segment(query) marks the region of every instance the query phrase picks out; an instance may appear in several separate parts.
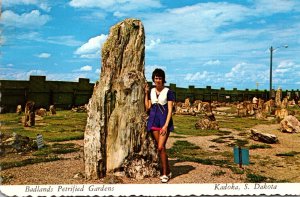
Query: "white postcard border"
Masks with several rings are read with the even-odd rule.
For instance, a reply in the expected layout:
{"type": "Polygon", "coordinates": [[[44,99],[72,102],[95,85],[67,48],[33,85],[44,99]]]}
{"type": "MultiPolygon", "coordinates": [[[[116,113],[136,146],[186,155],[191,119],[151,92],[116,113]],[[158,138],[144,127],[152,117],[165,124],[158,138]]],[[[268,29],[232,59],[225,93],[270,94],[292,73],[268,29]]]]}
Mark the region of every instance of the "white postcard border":
{"type": "Polygon", "coordinates": [[[0,190],[2,194],[9,196],[19,195],[26,196],[90,196],[94,195],[101,196],[128,196],[132,195],[153,196],[173,196],[177,195],[186,196],[197,195],[195,196],[204,195],[283,195],[300,195],[300,183],[215,183],[213,184],[81,184],[59,185],[4,185],[0,186],[0,190]]]}

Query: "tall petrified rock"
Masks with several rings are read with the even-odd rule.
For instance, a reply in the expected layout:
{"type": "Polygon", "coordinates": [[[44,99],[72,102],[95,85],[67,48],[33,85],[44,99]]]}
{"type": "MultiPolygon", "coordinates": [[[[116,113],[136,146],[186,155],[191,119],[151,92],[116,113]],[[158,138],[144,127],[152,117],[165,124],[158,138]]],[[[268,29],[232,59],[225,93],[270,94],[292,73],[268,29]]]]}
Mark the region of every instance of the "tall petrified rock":
{"type": "Polygon", "coordinates": [[[112,27],[108,37],[102,48],[102,65],[100,79],[95,85],[92,97],[89,102],[88,107],[88,116],[84,139],[84,149],[85,169],[86,177],[90,179],[96,179],[104,176],[108,173],[121,170],[124,170],[127,175],[137,178],[142,178],[146,176],[155,176],[157,173],[157,168],[158,158],[153,140],[150,135],[146,132],[145,121],[144,92],[145,77],[144,72],[145,42],[144,28],[141,21],[133,19],[127,19],[112,27]]]}
{"type": "Polygon", "coordinates": [[[277,91],[276,90],[275,103],[276,107],[281,107],[281,101],[282,93],[282,89],[279,87],[277,91]]]}

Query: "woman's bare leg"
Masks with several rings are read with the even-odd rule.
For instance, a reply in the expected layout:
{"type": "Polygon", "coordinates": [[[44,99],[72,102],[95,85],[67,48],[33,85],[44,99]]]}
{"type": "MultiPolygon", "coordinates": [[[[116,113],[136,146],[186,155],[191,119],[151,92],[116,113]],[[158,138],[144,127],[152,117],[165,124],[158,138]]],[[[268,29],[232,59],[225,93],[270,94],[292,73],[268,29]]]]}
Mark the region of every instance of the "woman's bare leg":
{"type": "Polygon", "coordinates": [[[170,173],[168,158],[165,145],[167,140],[169,136],[169,132],[168,131],[166,135],[159,135],[158,148],[158,150],[160,155],[162,167],[163,175],[166,175],[170,173]]]}
{"type": "Polygon", "coordinates": [[[162,167],[161,172],[162,175],[166,175],[170,173],[169,163],[168,161],[168,157],[166,151],[165,145],[167,140],[169,136],[169,132],[168,131],[166,135],[163,136],[159,134],[161,133],[158,131],[152,131],[153,135],[156,141],[158,146],[158,150],[160,158],[161,166],[162,167]]]}

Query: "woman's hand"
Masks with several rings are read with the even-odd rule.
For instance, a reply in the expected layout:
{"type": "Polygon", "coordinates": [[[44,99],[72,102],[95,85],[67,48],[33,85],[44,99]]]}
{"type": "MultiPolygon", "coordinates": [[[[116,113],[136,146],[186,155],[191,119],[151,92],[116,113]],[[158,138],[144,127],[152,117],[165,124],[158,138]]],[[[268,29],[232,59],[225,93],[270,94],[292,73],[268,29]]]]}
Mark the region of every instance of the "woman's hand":
{"type": "Polygon", "coordinates": [[[161,130],[160,131],[160,135],[164,136],[165,134],[166,136],[167,130],[167,126],[163,126],[161,130]]]}
{"type": "Polygon", "coordinates": [[[149,88],[148,83],[145,83],[144,87],[145,93],[146,94],[150,93],[149,92],[149,88]]]}

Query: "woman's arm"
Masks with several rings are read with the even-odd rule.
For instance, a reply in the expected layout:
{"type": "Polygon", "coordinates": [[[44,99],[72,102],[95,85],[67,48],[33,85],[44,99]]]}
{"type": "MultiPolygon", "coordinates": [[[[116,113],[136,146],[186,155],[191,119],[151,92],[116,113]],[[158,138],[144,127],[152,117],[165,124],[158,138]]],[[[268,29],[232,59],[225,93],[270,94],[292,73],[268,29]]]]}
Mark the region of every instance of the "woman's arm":
{"type": "Polygon", "coordinates": [[[173,101],[168,101],[168,112],[167,116],[166,121],[160,132],[161,135],[165,135],[167,132],[168,126],[172,116],[173,105],[173,101]]]}
{"type": "Polygon", "coordinates": [[[145,101],[145,106],[147,112],[151,107],[151,101],[148,95],[149,95],[149,88],[147,82],[145,85],[145,99],[144,103],[145,101]]]}

